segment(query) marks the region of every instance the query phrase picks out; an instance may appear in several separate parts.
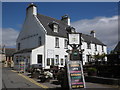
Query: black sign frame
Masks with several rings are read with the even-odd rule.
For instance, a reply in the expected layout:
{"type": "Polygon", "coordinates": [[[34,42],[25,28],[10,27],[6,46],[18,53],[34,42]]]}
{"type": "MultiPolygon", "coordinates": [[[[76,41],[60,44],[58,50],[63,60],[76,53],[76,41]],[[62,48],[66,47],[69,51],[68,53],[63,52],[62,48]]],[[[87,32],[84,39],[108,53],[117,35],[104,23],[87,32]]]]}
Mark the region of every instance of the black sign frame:
{"type": "Polygon", "coordinates": [[[69,88],[73,90],[74,89],[75,90],[76,89],[85,88],[86,86],[85,85],[85,81],[84,77],[82,64],[81,61],[71,61],[71,60],[67,62],[67,75],[68,73],[67,77],[68,75],[68,80],[69,88]]]}

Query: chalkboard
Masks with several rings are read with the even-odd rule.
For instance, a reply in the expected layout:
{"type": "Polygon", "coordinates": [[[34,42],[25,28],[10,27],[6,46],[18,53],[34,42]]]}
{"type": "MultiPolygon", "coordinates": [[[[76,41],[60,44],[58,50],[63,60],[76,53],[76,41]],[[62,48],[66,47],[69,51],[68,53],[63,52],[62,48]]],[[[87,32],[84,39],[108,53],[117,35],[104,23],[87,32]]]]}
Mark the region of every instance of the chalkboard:
{"type": "Polygon", "coordinates": [[[25,62],[21,61],[20,63],[19,61],[19,67],[20,71],[18,72],[25,72],[25,62]]]}
{"type": "Polygon", "coordinates": [[[69,84],[69,86],[72,90],[73,89],[85,88],[85,83],[84,79],[83,70],[82,66],[81,61],[68,61],[67,66],[68,79],[69,81],[68,80],[69,84]]]}

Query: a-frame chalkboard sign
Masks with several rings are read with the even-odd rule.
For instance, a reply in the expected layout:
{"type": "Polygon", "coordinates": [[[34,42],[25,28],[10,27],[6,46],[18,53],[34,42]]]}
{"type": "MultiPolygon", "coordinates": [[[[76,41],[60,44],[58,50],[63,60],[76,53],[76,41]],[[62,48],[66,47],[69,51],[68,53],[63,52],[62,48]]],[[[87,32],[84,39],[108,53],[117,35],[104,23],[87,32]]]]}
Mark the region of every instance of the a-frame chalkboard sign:
{"type": "Polygon", "coordinates": [[[70,90],[80,90],[80,88],[85,88],[85,82],[83,73],[83,69],[81,61],[71,61],[71,60],[67,62],[67,67],[68,81],[70,90]]]}

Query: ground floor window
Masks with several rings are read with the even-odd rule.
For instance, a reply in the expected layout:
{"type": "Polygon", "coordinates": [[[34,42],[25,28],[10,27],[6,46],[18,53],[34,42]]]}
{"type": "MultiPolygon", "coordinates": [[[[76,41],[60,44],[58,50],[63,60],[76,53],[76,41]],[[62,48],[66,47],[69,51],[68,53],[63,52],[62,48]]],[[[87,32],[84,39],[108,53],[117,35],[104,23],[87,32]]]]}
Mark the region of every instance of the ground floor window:
{"type": "Polygon", "coordinates": [[[47,66],[50,66],[50,58],[47,58],[47,66]]]}
{"type": "Polygon", "coordinates": [[[51,66],[50,65],[54,66],[54,58],[47,58],[47,66],[51,66]]]}
{"type": "Polygon", "coordinates": [[[55,65],[59,65],[59,55],[55,55],[55,65]]]}
{"type": "Polygon", "coordinates": [[[65,56],[65,61],[67,61],[68,60],[68,56],[66,54],[65,56]]]}
{"type": "Polygon", "coordinates": [[[61,65],[64,65],[64,61],[65,60],[61,59],[61,65]]]}
{"type": "Polygon", "coordinates": [[[86,55],[87,59],[87,62],[91,62],[91,56],[90,55],[86,55]]]}
{"type": "Polygon", "coordinates": [[[54,58],[51,58],[51,65],[54,66],[54,58]]]}

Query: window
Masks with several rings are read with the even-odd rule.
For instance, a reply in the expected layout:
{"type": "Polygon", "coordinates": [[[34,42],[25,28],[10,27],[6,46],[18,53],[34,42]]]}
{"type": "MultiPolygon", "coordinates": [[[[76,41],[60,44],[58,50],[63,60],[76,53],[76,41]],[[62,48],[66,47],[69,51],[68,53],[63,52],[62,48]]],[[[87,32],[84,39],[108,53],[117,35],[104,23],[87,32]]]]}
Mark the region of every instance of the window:
{"type": "Polygon", "coordinates": [[[58,65],[59,65],[59,55],[56,55],[55,58],[55,64],[58,65]]]}
{"type": "Polygon", "coordinates": [[[58,48],[59,48],[59,38],[55,38],[55,47],[58,48]]]}
{"type": "Polygon", "coordinates": [[[20,43],[18,43],[18,50],[20,50],[20,43]]]}
{"type": "Polygon", "coordinates": [[[47,66],[50,66],[50,58],[47,58],[47,66]]]}
{"type": "Polygon", "coordinates": [[[67,55],[65,55],[65,61],[69,60],[68,59],[67,55]]]}
{"type": "Polygon", "coordinates": [[[38,39],[38,45],[41,46],[42,44],[41,35],[38,39]]]}
{"type": "Polygon", "coordinates": [[[54,60],[55,59],[51,58],[51,65],[55,66],[54,65],[54,60]]]}
{"type": "Polygon", "coordinates": [[[37,55],[37,59],[38,61],[36,62],[41,63],[42,63],[42,55],[37,55]]]}
{"type": "Polygon", "coordinates": [[[67,42],[69,42],[65,39],[64,44],[64,46],[67,50],[68,47],[67,42]]]}
{"type": "Polygon", "coordinates": [[[61,65],[63,65],[64,64],[64,60],[62,58],[61,60],[61,65]]]}
{"type": "Polygon", "coordinates": [[[95,51],[97,51],[97,45],[95,43],[95,51]]]}
{"type": "Polygon", "coordinates": [[[104,52],[104,46],[102,46],[102,52],[104,52]]]}
{"type": "Polygon", "coordinates": [[[91,44],[89,43],[87,43],[87,48],[90,49],[91,49],[91,44]]]}
{"type": "Polygon", "coordinates": [[[87,57],[87,62],[90,62],[91,60],[91,59],[90,55],[86,55],[87,57]]]}
{"type": "Polygon", "coordinates": [[[53,25],[54,32],[58,32],[58,25],[56,24],[53,25]]]}

